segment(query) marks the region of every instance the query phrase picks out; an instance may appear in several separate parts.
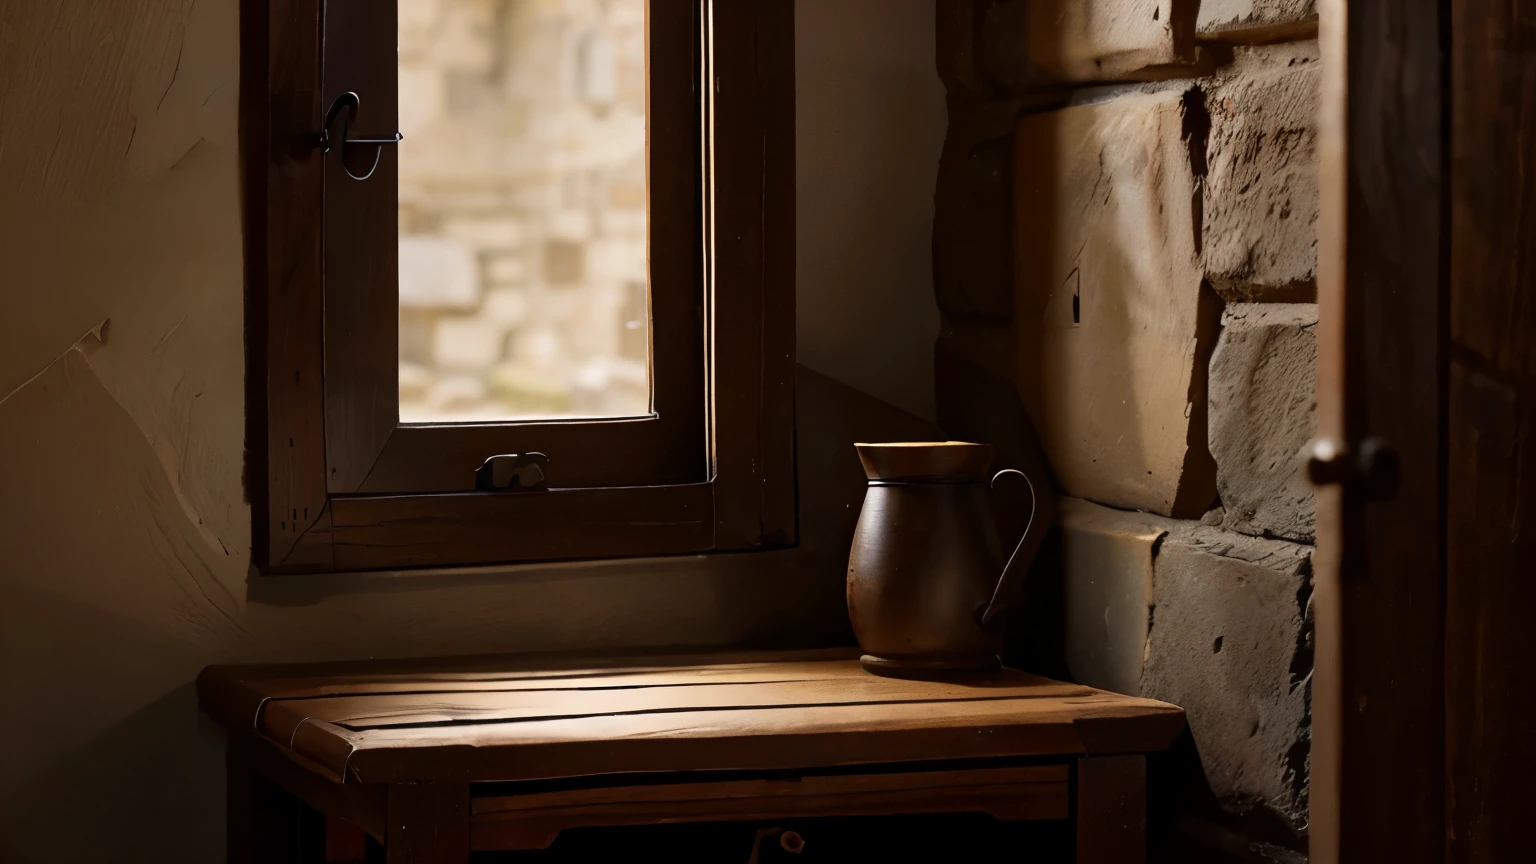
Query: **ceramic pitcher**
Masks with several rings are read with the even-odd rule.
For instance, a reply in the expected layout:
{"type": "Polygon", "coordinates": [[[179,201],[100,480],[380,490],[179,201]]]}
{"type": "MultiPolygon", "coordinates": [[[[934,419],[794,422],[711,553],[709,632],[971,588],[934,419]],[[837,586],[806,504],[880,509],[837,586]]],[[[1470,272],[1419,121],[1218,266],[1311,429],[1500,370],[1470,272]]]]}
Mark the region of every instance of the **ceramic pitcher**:
{"type": "Polygon", "coordinates": [[[960,442],[855,444],[869,482],[848,561],[847,599],[852,626],[864,654],[861,660],[866,669],[883,674],[906,675],[996,668],[1004,624],[1045,530],[1036,481],[1011,468],[991,474],[992,446],[960,442]],[[991,489],[1003,475],[1017,475],[1027,483],[1034,499],[1029,525],[1005,563],[991,508],[991,489]]]}

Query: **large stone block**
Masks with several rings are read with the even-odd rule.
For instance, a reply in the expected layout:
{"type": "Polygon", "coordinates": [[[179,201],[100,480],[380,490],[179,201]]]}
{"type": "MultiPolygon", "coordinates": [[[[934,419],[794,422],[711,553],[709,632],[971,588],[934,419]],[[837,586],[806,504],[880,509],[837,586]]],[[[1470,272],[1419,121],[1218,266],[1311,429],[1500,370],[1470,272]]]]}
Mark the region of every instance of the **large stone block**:
{"type": "Polygon", "coordinates": [[[1154,571],[1154,558],[1160,542],[1177,522],[1142,513],[1115,510],[1077,499],[1063,499],[1060,503],[1061,550],[1063,574],[1064,650],[1067,667],[1075,681],[1132,696],[1139,693],[1152,615],[1154,571]]]}
{"type": "Polygon", "coordinates": [[[1316,340],[1317,306],[1310,304],[1233,304],[1223,315],[1224,327],[1211,360],[1209,383],[1210,422],[1209,445],[1217,467],[1217,486],[1223,505],[1222,524],[1237,531],[1311,542],[1315,536],[1314,495],[1303,466],[1302,451],[1316,432],[1316,340]]]}
{"type": "Polygon", "coordinates": [[[1200,34],[1236,39],[1265,39],[1282,38],[1294,34],[1301,34],[1316,26],[1317,18],[1316,0],[1201,0],[1196,26],[1200,34]]]}
{"type": "Polygon", "coordinates": [[[1139,694],[1183,706],[1207,781],[1222,805],[1235,812],[1262,806],[1282,816],[1299,832],[1306,825],[1312,647],[1310,547],[1274,540],[1257,539],[1205,526],[1184,524],[1169,532],[1157,552],[1152,592],[1155,612],[1139,694]]]}
{"type": "Polygon", "coordinates": [[[1060,501],[1065,652],[1068,670],[1075,680],[1107,690],[1173,702],[1185,708],[1206,779],[1222,806],[1237,813],[1262,806],[1282,816],[1298,832],[1306,823],[1312,653],[1310,546],[1256,538],[1194,523],[1108,508],[1072,498],[1060,501]]]}
{"type": "Polygon", "coordinates": [[[1017,90],[1063,82],[1150,80],[1168,77],[1196,61],[1194,4],[1188,0],[1010,0],[992,3],[983,16],[980,42],[983,68],[998,85],[1017,90]]]}
{"type": "Polygon", "coordinates": [[[1109,100],[1024,116],[1017,127],[1014,172],[1014,264],[1019,389],[1065,493],[1115,506],[1177,516],[1199,516],[1215,501],[1214,465],[1206,448],[1205,391],[1206,364],[1219,321],[1219,301],[1205,289],[1196,246],[1196,179],[1186,127],[1186,107],[1199,98],[1192,88],[1125,94],[1109,100]]]}
{"type": "Polygon", "coordinates": [[[1204,259],[1211,285],[1229,301],[1295,301],[1315,298],[1317,222],[1319,213],[1317,127],[1321,81],[1316,42],[1239,50],[1231,67],[1208,85],[1205,101],[1210,124],[1205,156],[1208,169],[1203,191],[1204,259]]]}

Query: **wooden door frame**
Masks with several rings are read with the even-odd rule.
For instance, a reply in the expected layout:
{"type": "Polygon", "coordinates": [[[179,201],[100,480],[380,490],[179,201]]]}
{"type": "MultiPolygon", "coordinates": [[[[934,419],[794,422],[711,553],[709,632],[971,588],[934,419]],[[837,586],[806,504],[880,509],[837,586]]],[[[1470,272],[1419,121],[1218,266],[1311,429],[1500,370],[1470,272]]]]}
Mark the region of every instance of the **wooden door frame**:
{"type": "Polygon", "coordinates": [[[1312,864],[1364,861],[1439,862],[1445,859],[1445,540],[1448,229],[1448,21],[1446,0],[1322,0],[1320,34],[1324,75],[1320,173],[1318,383],[1319,442],[1331,443],[1334,456],[1314,450],[1314,476],[1330,482],[1318,491],[1310,838],[1312,864]]]}

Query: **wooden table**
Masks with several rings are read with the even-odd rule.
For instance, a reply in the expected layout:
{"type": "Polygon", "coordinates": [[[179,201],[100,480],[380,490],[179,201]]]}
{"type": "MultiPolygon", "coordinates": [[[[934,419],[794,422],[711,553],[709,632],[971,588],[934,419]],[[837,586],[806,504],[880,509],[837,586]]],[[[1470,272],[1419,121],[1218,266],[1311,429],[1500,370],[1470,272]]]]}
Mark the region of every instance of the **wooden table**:
{"type": "Polygon", "coordinates": [[[1185,726],[1176,706],[1044,679],[1013,670],[945,683],[876,677],[861,669],[853,652],[841,650],[552,663],[502,658],[207,668],[197,680],[201,706],[230,729],[230,862],[309,861],[298,850],[354,826],[384,844],[388,862],[465,862],[471,850],[544,849],[566,828],[696,821],[749,821],[814,816],[981,812],[1008,820],[1076,818],[1078,862],[1136,862],[1145,856],[1145,753],[1166,748],[1185,726]]]}

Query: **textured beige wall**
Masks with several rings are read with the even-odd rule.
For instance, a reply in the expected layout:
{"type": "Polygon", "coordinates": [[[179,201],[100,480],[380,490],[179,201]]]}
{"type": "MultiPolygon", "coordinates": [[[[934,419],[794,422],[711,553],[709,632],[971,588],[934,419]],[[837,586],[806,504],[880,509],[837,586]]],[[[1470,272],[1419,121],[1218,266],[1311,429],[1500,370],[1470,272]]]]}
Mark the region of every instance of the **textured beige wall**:
{"type": "MultiPolygon", "coordinates": [[[[800,376],[800,453],[804,547],[785,553],[458,572],[253,579],[248,573],[250,512],[242,494],[243,414],[242,262],[237,175],[238,0],[15,0],[0,13],[0,309],[0,800],[0,861],[125,861],[210,862],[223,857],[222,735],[197,713],[190,681],[208,663],[531,650],[583,650],[638,646],[807,644],[847,638],[841,577],[860,483],[849,440],[929,436],[932,428],[810,372],[800,376]]],[[[872,392],[924,410],[906,366],[865,367],[857,359],[865,349],[895,357],[900,328],[870,328],[851,306],[819,297],[812,362],[872,392]]],[[[805,230],[843,230],[803,214],[834,209],[823,197],[858,196],[846,177],[837,188],[801,187],[801,242],[824,261],[825,242],[809,242],[805,230]]],[[[932,176],[912,176],[913,194],[881,205],[893,220],[925,229],[932,176]]],[[[875,101],[906,101],[902,76],[879,88],[861,78],[875,101]]],[[[883,272],[847,284],[867,297],[891,289],[883,272]]],[[[869,226],[848,226],[861,255],[873,255],[869,226]]],[[[932,43],[900,42],[931,69],[932,43]]],[[[843,290],[835,279],[805,267],[819,291],[843,290]]],[[[901,349],[928,362],[928,337],[901,349]]],[[[855,174],[859,183],[881,185],[888,175],[855,174]]],[[[836,78],[802,63],[801,76],[836,78]]],[[[810,52],[810,66],[839,58],[810,52]]]]}
{"type": "Polygon", "coordinates": [[[796,8],[797,91],[798,295],[798,353],[801,361],[842,381],[925,418],[935,418],[932,348],[940,323],[933,290],[932,247],[933,194],[947,121],[943,90],[935,64],[935,13],[933,0],[800,0],[796,8]]]}

